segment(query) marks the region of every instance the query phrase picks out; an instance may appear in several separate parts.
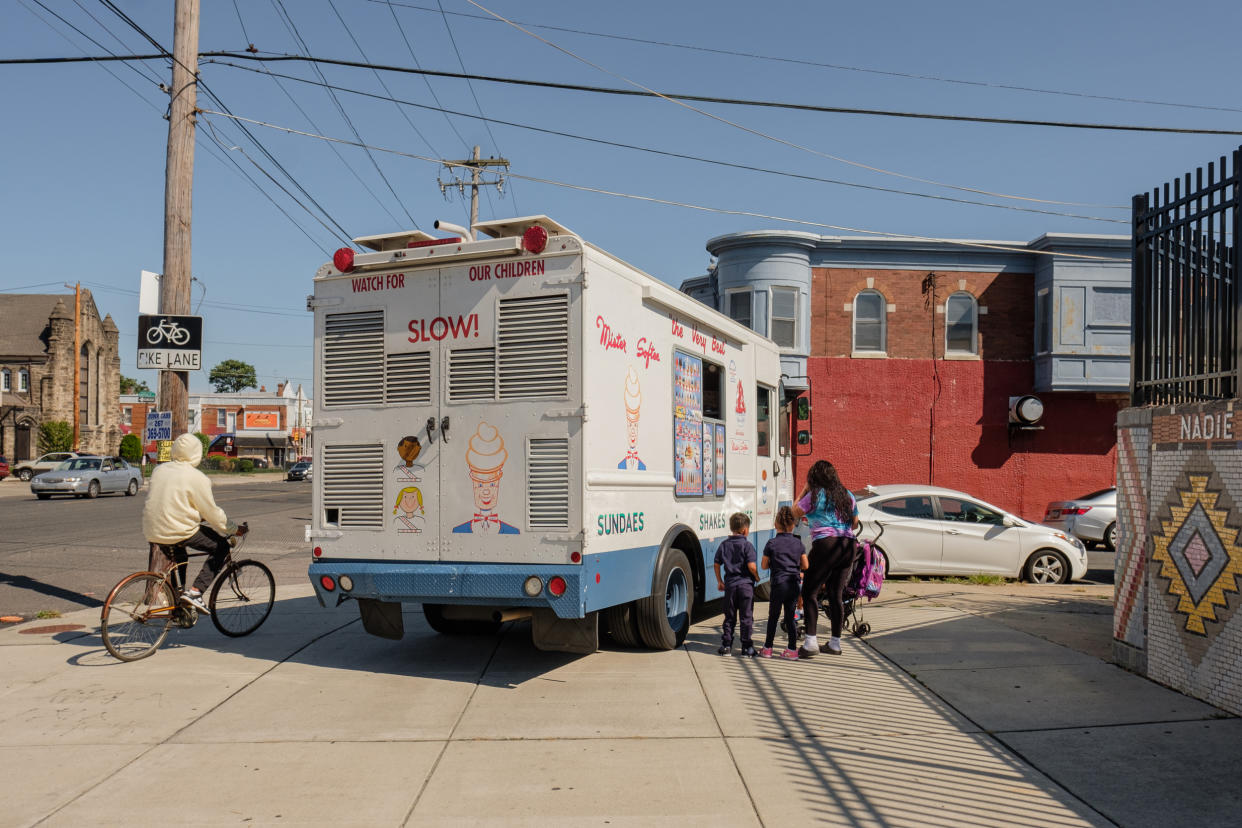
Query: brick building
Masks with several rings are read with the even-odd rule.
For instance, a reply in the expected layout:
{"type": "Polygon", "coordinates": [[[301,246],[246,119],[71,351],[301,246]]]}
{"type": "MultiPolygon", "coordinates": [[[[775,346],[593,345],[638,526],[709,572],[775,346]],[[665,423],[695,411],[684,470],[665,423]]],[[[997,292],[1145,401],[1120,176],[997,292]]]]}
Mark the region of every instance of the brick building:
{"type": "Polygon", "coordinates": [[[208,453],[222,453],[239,457],[261,457],[278,466],[298,456],[310,454],[310,425],[312,400],[305,395],[300,385],[295,388],[288,382],[278,383],[275,394],[262,387],[254,392],[191,394],[189,418],[192,428],[214,438],[208,453]]]}
{"type": "Polygon", "coordinates": [[[786,396],[810,396],[812,444],[800,448],[795,473],[801,479],[810,460],[831,459],[851,489],[879,483],[929,483],[967,491],[1032,520],[1041,520],[1047,503],[1113,485],[1116,461],[1115,420],[1129,389],[1129,237],[1048,234],[1028,243],[853,238],[773,231],[732,234],[711,240],[706,247],[718,260],[711,274],[684,282],[681,289],[781,344],[786,396]],[[1012,422],[1011,400],[1033,394],[1043,403],[1043,417],[1035,425],[1012,422]]]}
{"type": "Polygon", "coordinates": [[[101,319],[89,290],[82,289],[79,324],[78,375],[74,377],[75,347],[74,295],[38,294],[0,295],[0,452],[15,463],[38,456],[38,427],[42,422],[63,421],[72,425],[76,406],[79,419],[78,449],[88,452],[116,453],[121,437],[118,406],[120,371],[117,329],[110,315],[101,319]]]}

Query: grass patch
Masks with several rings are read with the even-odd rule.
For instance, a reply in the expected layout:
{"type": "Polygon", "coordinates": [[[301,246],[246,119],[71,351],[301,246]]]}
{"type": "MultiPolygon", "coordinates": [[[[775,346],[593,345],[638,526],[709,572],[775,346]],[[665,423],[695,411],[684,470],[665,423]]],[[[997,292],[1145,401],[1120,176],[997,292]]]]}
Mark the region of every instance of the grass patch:
{"type": "Polygon", "coordinates": [[[38,619],[53,619],[62,617],[60,612],[53,610],[41,610],[34,616],[38,619]]]}
{"type": "Polygon", "coordinates": [[[909,576],[904,579],[909,582],[916,583],[926,582],[931,583],[939,583],[965,585],[1003,585],[1012,580],[1002,576],[986,574],[974,574],[967,576],[921,577],[917,576],[909,576]]]}

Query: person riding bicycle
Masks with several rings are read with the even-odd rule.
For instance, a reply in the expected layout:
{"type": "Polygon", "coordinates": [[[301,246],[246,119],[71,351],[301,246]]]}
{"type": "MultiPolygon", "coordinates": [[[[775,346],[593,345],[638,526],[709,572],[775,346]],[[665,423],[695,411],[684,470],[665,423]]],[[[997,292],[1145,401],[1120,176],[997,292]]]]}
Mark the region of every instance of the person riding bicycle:
{"type": "Polygon", "coordinates": [[[197,468],[202,459],[203,448],[199,438],[187,432],[173,440],[171,451],[172,461],[158,465],[151,475],[148,495],[143,514],[143,531],[148,542],[164,546],[180,545],[209,553],[208,558],[191,586],[183,592],[181,599],[200,611],[208,612],[202,594],[216,577],[230,550],[229,535],[245,533],[245,528],[237,526],[214,501],[210,479],[197,468]]]}

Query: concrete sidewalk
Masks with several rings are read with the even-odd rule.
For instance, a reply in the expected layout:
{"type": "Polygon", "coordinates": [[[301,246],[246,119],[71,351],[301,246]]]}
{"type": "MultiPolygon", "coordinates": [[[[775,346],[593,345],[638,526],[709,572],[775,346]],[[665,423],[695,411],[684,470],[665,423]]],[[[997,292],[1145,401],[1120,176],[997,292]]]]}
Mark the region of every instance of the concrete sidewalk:
{"type": "Polygon", "coordinates": [[[7,806],[0,825],[205,824],[643,824],[915,826],[1236,824],[1239,800],[1229,753],[1242,755],[1240,720],[1001,620],[996,607],[1032,598],[891,580],[884,599],[865,610],[873,635],[844,640],[844,655],[799,662],[717,657],[719,615],[702,618],[681,650],[660,653],[607,648],[587,658],[535,651],[526,624],[510,625],[498,638],[437,637],[412,610],[401,643],[372,638],[360,629],[353,606],[322,610],[305,586],[283,587],[269,623],[248,639],[225,639],[207,622],[176,633],[154,657],[127,665],[113,661],[99,642],[97,610],[0,629],[0,791],[7,806]],[[82,629],[40,634],[40,628],[74,625],[82,629]]]}

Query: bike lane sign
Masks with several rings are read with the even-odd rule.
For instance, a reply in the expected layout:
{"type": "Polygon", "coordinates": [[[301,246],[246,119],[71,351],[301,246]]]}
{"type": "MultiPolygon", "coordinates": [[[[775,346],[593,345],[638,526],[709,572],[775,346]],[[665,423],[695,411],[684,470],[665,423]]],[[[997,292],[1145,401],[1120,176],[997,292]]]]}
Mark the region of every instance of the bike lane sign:
{"type": "Polygon", "coordinates": [[[172,437],[172,411],[149,411],[147,416],[144,442],[157,441],[170,441],[172,437]]]}
{"type": "Polygon", "coordinates": [[[181,371],[201,370],[202,316],[160,314],[160,315],[139,315],[137,368],[181,371]]]}

